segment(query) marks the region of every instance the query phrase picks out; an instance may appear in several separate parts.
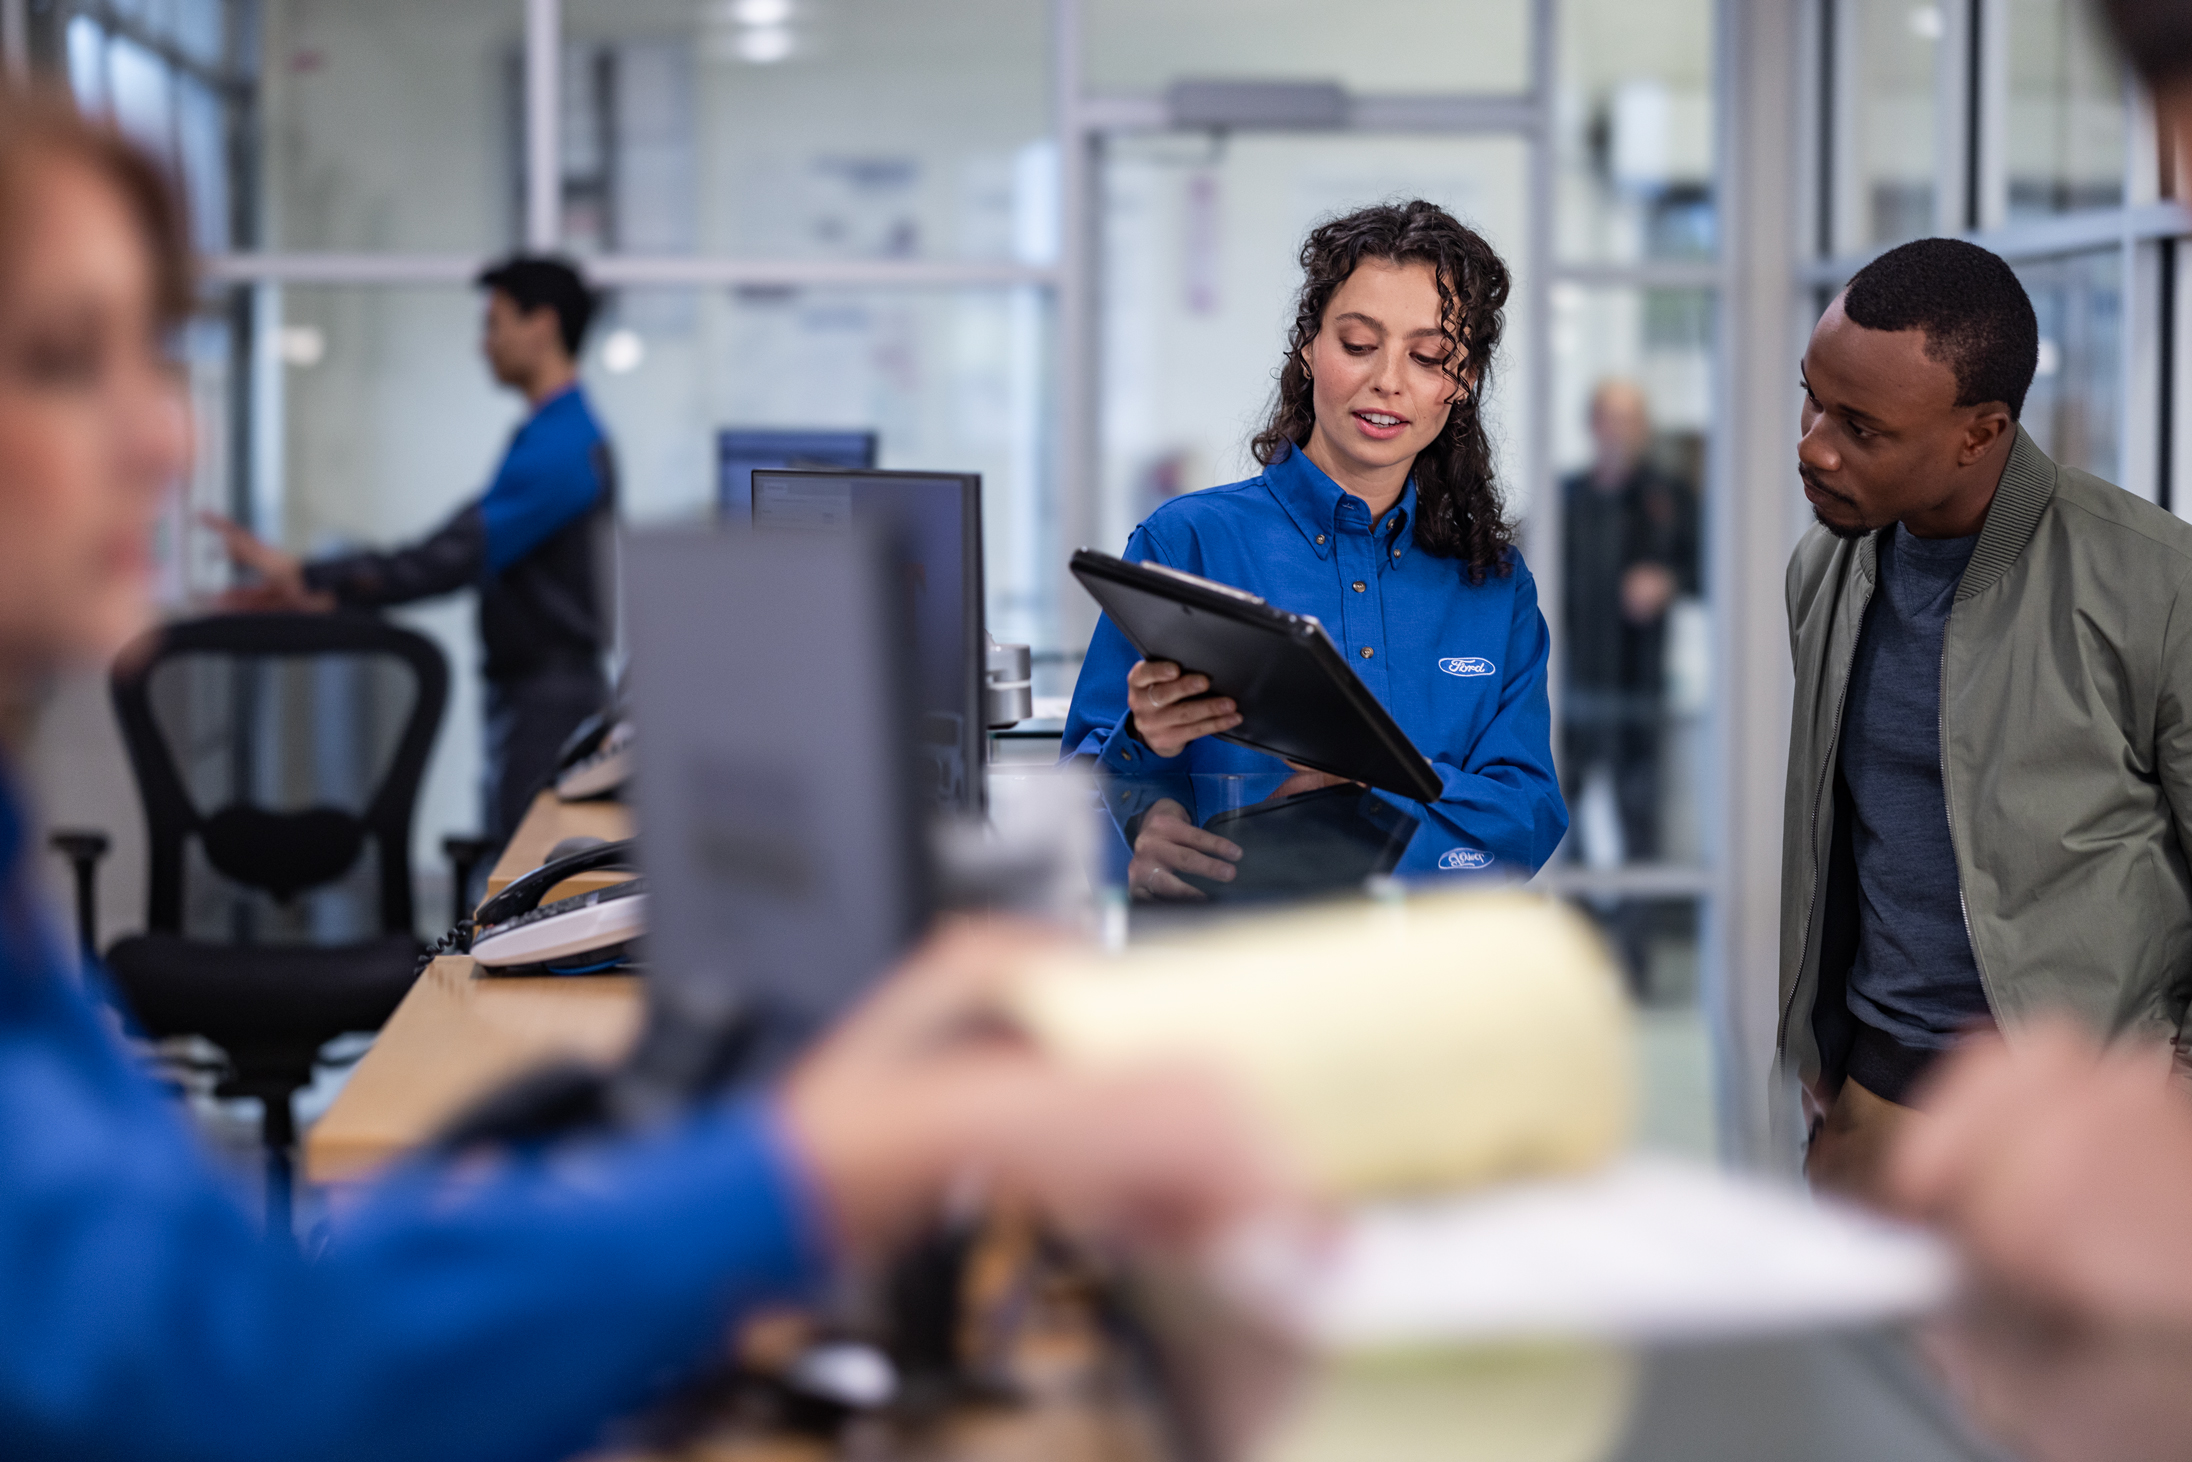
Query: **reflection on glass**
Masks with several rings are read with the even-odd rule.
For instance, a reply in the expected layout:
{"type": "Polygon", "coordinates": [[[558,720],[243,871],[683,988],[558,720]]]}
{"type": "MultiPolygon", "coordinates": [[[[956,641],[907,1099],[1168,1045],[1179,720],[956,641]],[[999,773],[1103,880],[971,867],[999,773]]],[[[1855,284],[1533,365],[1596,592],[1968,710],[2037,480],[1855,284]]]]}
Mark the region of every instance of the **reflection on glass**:
{"type": "Polygon", "coordinates": [[[1713,127],[1713,5],[1707,0],[1680,0],[1646,7],[1609,0],[1575,0],[1561,6],[1558,79],[1559,243],[1564,256],[1607,261],[1708,257],[1714,250],[1713,127]]]}
{"type": "Polygon", "coordinates": [[[1834,179],[1831,246],[1834,252],[1856,250],[1935,233],[1964,200],[1944,194],[1940,177],[1949,155],[1942,134],[1950,118],[1939,99],[1943,91],[1940,76],[1951,49],[1944,45],[1947,22],[1944,6],[1936,0],[1843,0],[1834,7],[1835,89],[1831,100],[1830,158],[1834,179]]]}
{"type": "Polygon", "coordinates": [[[2123,403],[2121,372],[2121,255],[2109,250],[2019,266],[2017,271],[2031,297],[2039,321],[2040,351],[2037,371],[2021,420],[2038,445],[2058,462],[2116,481],[2120,470],[2119,436],[2123,403]]]}
{"type": "Polygon", "coordinates": [[[705,253],[767,258],[899,259],[950,258],[1048,263],[1055,255],[1047,8],[1014,0],[901,0],[856,8],[793,0],[695,5],[689,0],[571,0],[565,7],[561,148],[563,233],[573,248],[662,254],[705,253]]]}
{"type": "Polygon", "coordinates": [[[1118,832],[1107,867],[1113,885],[1126,886],[1126,852],[1150,853],[1144,832],[1161,832],[1169,819],[1177,830],[1169,839],[1203,856],[1167,861],[1178,881],[1162,881],[1154,897],[1168,902],[1251,903],[1309,899],[1361,893],[1372,880],[1392,873],[1418,832],[1418,819],[1359,784],[1347,783],[1306,793],[1293,790],[1287,770],[1274,761],[1270,773],[1193,772],[1161,777],[1101,773],[1097,788],[1118,832]],[[1220,841],[1197,841],[1184,832],[1187,824],[1220,841]]]}
{"type": "Polygon", "coordinates": [[[266,245],[278,249],[492,251],[510,247],[522,236],[522,6],[519,0],[386,0],[368,5],[269,0],[261,8],[267,44],[262,95],[266,245]]]}
{"type": "Polygon", "coordinates": [[[1561,465],[1562,587],[1555,633],[1562,655],[1559,752],[1571,826],[1568,856],[1589,868],[1608,869],[1632,863],[1695,862],[1701,857],[1697,808],[1709,674],[1702,552],[1701,491],[1711,396],[1712,295],[1704,291],[1563,289],[1555,291],[1556,461],[1561,465]]]}
{"type": "Polygon", "coordinates": [[[1528,86],[1530,7],[1526,0],[1386,0],[1358,15],[1308,0],[1087,0],[1083,5],[1086,84],[1097,92],[1155,92],[1182,78],[1306,78],[1340,83],[1356,93],[1518,92],[1528,86]]]}
{"type": "Polygon", "coordinates": [[[2008,218],[2014,219],[2120,205],[2124,199],[2125,147],[2125,72],[2097,9],[2078,0],[2009,0],[2007,6],[2008,89],[2006,153],[2008,218]]]}

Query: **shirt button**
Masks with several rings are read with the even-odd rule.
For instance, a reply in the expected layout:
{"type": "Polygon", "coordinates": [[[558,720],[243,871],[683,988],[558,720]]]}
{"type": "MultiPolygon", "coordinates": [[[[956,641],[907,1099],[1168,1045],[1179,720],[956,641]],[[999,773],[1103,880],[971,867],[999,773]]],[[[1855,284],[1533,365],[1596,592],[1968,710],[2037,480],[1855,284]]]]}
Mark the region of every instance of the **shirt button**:
{"type": "Polygon", "coordinates": [[[1366,582],[1358,580],[1353,582],[1352,587],[1354,591],[1359,593],[1366,592],[1366,582]]]}
{"type": "Polygon", "coordinates": [[[1371,647],[1366,646],[1361,649],[1360,654],[1362,658],[1368,659],[1373,657],[1374,652],[1371,647]]]}
{"type": "Polygon", "coordinates": [[[1319,545],[1323,545],[1327,540],[1327,535],[1321,533],[1316,535],[1315,542],[1319,545]]]}

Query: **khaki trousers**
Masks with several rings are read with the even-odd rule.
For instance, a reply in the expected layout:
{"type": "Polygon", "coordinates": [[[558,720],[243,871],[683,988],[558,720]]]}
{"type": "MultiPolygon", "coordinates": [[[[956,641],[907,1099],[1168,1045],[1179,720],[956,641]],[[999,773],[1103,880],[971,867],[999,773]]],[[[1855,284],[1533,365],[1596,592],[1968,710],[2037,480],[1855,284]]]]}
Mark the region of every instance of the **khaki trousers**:
{"type": "Polygon", "coordinates": [[[1852,1080],[1845,1080],[1822,1125],[1813,1137],[1805,1156],[1805,1174],[1814,1190],[1845,1197],[1875,1208],[1885,1207],[1886,1160],[1896,1136],[1917,1114],[1915,1109],[1886,1100],[1852,1080]]]}

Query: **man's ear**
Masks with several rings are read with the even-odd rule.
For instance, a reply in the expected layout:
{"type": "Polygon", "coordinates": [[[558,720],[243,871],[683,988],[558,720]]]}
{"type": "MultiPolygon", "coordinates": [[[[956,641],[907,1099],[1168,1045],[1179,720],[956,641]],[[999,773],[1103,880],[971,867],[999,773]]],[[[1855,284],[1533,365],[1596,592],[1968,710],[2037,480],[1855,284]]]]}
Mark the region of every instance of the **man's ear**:
{"type": "Polygon", "coordinates": [[[2001,438],[2014,433],[2017,423],[2010,415],[2006,403],[1985,403],[1977,408],[1964,430],[1959,456],[1959,466],[1973,465],[1990,452],[2001,438]]]}

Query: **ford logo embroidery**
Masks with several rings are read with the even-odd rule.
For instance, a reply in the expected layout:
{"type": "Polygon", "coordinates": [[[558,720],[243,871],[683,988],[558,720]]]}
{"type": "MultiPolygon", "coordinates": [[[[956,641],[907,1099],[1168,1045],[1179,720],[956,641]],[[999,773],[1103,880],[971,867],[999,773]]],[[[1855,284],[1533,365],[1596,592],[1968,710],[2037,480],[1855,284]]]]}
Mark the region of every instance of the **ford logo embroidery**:
{"type": "Polygon", "coordinates": [[[1442,854],[1438,861],[1438,868],[1449,871],[1481,869],[1490,866],[1495,860],[1494,856],[1483,850],[1465,847],[1456,847],[1442,854]]]}
{"type": "Polygon", "coordinates": [[[1438,660],[1438,668],[1447,674],[1459,677],[1484,677],[1496,674],[1496,666],[1490,660],[1480,657],[1451,657],[1438,660]]]}

